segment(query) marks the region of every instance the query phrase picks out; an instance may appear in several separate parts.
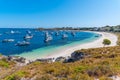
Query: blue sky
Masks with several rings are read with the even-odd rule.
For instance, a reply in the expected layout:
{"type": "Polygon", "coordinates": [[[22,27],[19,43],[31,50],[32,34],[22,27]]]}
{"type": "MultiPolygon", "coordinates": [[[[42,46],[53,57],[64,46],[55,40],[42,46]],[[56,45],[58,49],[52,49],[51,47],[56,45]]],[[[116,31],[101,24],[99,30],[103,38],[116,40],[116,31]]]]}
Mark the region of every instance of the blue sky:
{"type": "Polygon", "coordinates": [[[98,26],[98,27],[106,25],[116,25],[120,24],[120,0],[0,0],[0,27],[16,27],[20,28],[21,27],[25,28],[30,27],[34,28],[37,27],[61,27],[65,26],[82,27],[94,27],[98,26]]]}

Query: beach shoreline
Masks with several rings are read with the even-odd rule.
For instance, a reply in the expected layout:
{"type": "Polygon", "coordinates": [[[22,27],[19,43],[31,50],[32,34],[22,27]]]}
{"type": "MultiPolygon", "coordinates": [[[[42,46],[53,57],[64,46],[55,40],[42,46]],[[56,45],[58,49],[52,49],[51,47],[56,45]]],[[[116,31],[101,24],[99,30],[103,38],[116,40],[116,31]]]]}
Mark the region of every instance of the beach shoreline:
{"type": "Polygon", "coordinates": [[[73,47],[69,47],[65,50],[56,51],[55,53],[44,56],[44,58],[56,58],[62,56],[62,57],[66,57],[71,56],[71,55],[74,51],[84,49],[95,48],[99,48],[104,46],[102,43],[104,38],[105,39],[109,39],[111,42],[111,44],[107,46],[104,47],[112,46],[116,46],[117,44],[117,40],[118,40],[116,35],[112,33],[104,32],[100,32],[90,31],[86,31],[84,32],[89,32],[96,33],[102,35],[99,39],[89,42],[82,44],[77,45],[73,47]]]}
{"type": "Polygon", "coordinates": [[[84,32],[88,32],[98,34],[101,36],[97,37],[95,38],[97,39],[94,39],[95,35],[94,36],[90,38],[79,42],[80,41],[72,43],[58,47],[53,46],[55,47],[54,48],[50,47],[48,47],[45,49],[39,48],[41,49],[37,49],[29,53],[30,52],[19,54],[21,55],[12,55],[14,56],[18,56],[26,58],[26,60],[34,61],[38,59],[44,59],[53,58],[55,59],[59,57],[66,57],[66,58],[70,56],[71,56],[71,55],[74,51],[83,49],[96,48],[104,47],[104,46],[103,43],[102,45],[103,39],[109,39],[111,42],[111,44],[107,46],[105,46],[105,47],[111,46],[115,46],[117,45],[117,41],[118,39],[116,35],[112,33],[104,32],[88,31],[81,31],[84,32]],[[40,54],[43,53],[43,55],[40,54]]]}

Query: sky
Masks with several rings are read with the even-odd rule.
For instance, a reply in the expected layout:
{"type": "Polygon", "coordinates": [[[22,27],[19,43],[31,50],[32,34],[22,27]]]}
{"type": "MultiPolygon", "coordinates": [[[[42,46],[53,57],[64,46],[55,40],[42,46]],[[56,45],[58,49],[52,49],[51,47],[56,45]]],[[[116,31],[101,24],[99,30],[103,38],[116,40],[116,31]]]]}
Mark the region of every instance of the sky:
{"type": "Polygon", "coordinates": [[[41,27],[45,28],[50,27],[67,27],[65,26],[72,27],[101,27],[107,25],[119,25],[120,23],[120,0],[0,0],[0,28],[7,28],[9,27],[14,28],[12,27],[21,28],[34,28],[41,27]]]}

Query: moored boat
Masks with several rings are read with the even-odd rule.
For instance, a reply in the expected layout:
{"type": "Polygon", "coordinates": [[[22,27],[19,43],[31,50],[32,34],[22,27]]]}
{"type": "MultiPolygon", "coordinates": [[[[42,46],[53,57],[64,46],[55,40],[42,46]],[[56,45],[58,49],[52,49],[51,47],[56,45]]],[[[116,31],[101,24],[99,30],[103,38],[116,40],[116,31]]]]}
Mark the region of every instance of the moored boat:
{"type": "Polygon", "coordinates": [[[25,31],[28,33],[26,34],[31,34],[31,31],[29,30],[25,31]]]}
{"type": "Polygon", "coordinates": [[[68,38],[68,35],[67,34],[63,34],[62,37],[62,39],[68,38]]]}
{"type": "Polygon", "coordinates": [[[33,35],[28,35],[28,34],[23,38],[25,39],[29,39],[33,38],[33,35]]]}
{"type": "Polygon", "coordinates": [[[55,35],[58,36],[59,34],[59,32],[56,32],[55,35]]]}
{"type": "Polygon", "coordinates": [[[75,32],[71,32],[71,35],[74,36],[76,35],[75,32]]]}
{"type": "Polygon", "coordinates": [[[14,44],[17,46],[25,46],[30,45],[30,42],[24,41],[20,42],[16,43],[18,44],[14,44]]]}
{"type": "Polygon", "coordinates": [[[8,42],[14,42],[14,39],[6,39],[2,40],[3,43],[8,42]]]}
{"type": "Polygon", "coordinates": [[[51,41],[53,39],[51,35],[47,34],[49,33],[47,31],[45,34],[45,40],[43,41],[47,42],[51,41]]]}

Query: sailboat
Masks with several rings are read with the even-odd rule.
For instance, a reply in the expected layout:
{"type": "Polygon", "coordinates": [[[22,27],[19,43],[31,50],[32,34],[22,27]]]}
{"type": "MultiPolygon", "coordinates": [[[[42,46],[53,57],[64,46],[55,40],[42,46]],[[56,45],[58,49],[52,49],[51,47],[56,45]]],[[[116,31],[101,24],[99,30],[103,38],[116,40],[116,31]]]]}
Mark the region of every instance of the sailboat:
{"type": "Polygon", "coordinates": [[[51,41],[53,39],[51,35],[47,34],[49,33],[47,31],[45,34],[45,40],[43,41],[47,42],[51,41]]]}
{"type": "Polygon", "coordinates": [[[62,39],[68,38],[68,35],[67,34],[63,34],[62,39]]]}

